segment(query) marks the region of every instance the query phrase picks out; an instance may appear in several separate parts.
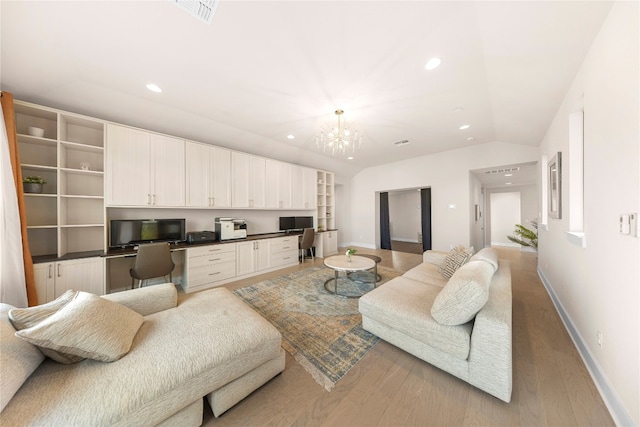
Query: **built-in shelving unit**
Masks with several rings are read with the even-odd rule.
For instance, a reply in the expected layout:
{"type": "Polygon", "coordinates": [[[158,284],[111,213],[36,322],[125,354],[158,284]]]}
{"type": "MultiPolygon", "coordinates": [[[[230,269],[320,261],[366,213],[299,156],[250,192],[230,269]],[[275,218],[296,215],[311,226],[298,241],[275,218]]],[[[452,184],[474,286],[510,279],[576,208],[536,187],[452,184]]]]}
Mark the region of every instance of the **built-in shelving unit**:
{"type": "Polygon", "coordinates": [[[317,171],[317,211],[318,231],[323,231],[335,229],[335,213],[334,182],[334,173],[322,171],[317,171]]]}
{"type": "Polygon", "coordinates": [[[35,175],[40,176],[46,181],[42,193],[25,193],[25,199],[29,242],[32,255],[58,257],[79,252],[103,251],[105,247],[104,166],[104,142],[105,124],[101,121],[19,101],[15,101],[16,124],[22,172],[23,177],[35,175]],[[45,130],[42,137],[29,135],[29,127],[36,127],[45,130]]]}

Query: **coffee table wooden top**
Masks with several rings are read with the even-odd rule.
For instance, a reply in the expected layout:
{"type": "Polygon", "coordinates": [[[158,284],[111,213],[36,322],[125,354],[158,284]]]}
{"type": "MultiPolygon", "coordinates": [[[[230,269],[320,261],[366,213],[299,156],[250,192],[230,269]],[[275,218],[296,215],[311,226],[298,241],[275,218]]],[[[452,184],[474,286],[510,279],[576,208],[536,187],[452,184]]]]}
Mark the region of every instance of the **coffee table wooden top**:
{"type": "Polygon", "coordinates": [[[374,260],[356,255],[351,255],[351,262],[348,261],[348,257],[345,255],[336,255],[324,259],[324,265],[337,271],[358,271],[369,270],[375,267],[375,262],[374,260]]]}

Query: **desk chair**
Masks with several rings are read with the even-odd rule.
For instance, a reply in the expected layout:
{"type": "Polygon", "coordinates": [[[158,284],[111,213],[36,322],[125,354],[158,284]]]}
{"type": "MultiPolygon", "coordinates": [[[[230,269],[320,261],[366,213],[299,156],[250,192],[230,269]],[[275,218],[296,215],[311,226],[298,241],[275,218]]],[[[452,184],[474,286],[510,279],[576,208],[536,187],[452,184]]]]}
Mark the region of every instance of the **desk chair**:
{"type": "Polygon", "coordinates": [[[138,287],[142,287],[144,281],[152,278],[161,277],[169,275],[169,282],[173,280],[171,274],[175,266],[171,256],[169,243],[165,242],[159,242],[157,243],[141,244],[138,249],[134,264],[130,270],[130,274],[132,278],[132,288],[134,287],[135,279],[139,280],[138,287]]]}
{"type": "Polygon", "coordinates": [[[311,250],[312,258],[313,260],[315,256],[313,248],[313,244],[315,235],[314,228],[305,228],[299,243],[299,249],[301,253],[301,262],[304,262],[305,256],[307,250],[311,250]]]}

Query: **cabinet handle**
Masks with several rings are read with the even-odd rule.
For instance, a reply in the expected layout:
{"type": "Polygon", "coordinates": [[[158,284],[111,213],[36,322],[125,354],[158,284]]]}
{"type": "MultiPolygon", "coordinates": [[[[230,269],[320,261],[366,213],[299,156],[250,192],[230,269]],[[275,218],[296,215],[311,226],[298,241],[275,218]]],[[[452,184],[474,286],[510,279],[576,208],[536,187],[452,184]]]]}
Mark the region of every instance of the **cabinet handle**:
{"type": "Polygon", "coordinates": [[[220,272],[216,272],[212,273],[209,273],[209,276],[212,276],[220,274],[220,272]]]}
{"type": "Polygon", "coordinates": [[[219,258],[215,258],[213,259],[209,259],[210,262],[218,261],[222,259],[219,258]]]}
{"type": "Polygon", "coordinates": [[[152,205],[155,205],[156,203],[156,196],[154,193],[152,196],[152,205]]]}
{"type": "Polygon", "coordinates": [[[147,204],[150,205],[151,205],[151,194],[148,193],[147,197],[148,196],[147,204]]]}
{"type": "Polygon", "coordinates": [[[283,260],[287,260],[291,258],[290,257],[287,257],[283,258],[283,260]]]}
{"type": "Polygon", "coordinates": [[[48,278],[52,278],[53,276],[52,277],[53,271],[52,273],[53,265],[54,264],[49,264],[48,273],[48,278]]]}
{"type": "Polygon", "coordinates": [[[59,264],[57,264],[57,277],[61,277],[61,265],[59,264]]]}
{"type": "Polygon", "coordinates": [[[284,249],[289,249],[289,247],[284,247],[281,249],[286,250],[284,249]]]}

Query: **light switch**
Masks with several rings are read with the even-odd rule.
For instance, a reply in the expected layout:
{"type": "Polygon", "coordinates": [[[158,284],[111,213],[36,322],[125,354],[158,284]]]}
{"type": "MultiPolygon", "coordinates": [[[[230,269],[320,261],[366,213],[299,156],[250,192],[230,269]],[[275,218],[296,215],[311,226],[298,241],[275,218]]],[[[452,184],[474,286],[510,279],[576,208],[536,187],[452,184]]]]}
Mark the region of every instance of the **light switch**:
{"type": "Polygon", "coordinates": [[[630,234],[633,238],[638,236],[638,223],[637,219],[638,215],[637,213],[633,213],[629,215],[630,219],[630,234]]]}

